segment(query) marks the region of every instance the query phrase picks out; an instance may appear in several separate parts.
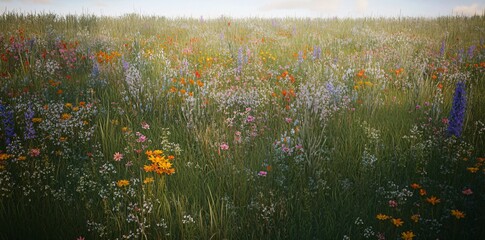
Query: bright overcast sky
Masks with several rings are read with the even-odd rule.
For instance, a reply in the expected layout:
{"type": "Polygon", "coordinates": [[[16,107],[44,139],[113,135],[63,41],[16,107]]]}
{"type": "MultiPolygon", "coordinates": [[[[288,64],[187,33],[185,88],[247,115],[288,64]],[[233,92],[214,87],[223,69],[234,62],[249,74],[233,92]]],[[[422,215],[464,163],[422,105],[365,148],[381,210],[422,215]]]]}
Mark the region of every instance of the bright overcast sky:
{"type": "Polygon", "coordinates": [[[0,0],[1,12],[8,12],[39,13],[44,12],[60,14],[92,14],[110,16],[117,16],[129,13],[135,13],[170,17],[215,18],[222,15],[235,18],[246,17],[362,17],[366,16],[377,17],[413,16],[426,17],[433,17],[449,15],[465,15],[470,16],[476,14],[480,15],[484,14],[485,0],[0,0]]]}

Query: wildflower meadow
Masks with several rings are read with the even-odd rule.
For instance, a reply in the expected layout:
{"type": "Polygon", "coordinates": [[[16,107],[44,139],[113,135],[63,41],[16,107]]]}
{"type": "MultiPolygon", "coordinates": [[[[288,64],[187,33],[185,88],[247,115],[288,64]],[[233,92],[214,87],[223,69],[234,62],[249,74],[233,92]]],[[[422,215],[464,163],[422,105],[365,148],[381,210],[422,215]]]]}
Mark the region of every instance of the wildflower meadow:
{"type": "Polygon", "coordinates": [[[131,14],[115,17],[87,15],[21,14],[5,12],[0,18],[0,239],[389,239],[485,239],[485,42],[485,15],[472,17],[323,19],[297,18],[169,18],[131,14]]]}

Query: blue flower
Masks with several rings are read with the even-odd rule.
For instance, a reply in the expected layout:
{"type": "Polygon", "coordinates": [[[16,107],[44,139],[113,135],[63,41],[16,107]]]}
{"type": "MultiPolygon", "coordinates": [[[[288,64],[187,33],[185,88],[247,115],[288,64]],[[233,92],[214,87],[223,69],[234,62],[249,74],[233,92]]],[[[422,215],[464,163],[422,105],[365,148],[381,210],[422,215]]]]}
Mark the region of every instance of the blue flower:
{"type": "Polygon", "coordinates": [[[5,138],[6,136],[5,142],[7,146],[10,145],[12,139],[15,135],[15,128],[14,130],[15,125],[13,111],[11,110],[7,110],[6,106],[2,104],[0,104],[0,117],[2,120],[3,126],[5,133],[5,138]]]}
{"type": "Polygon", "coordinates": [[[26,139],[26,140],[35,138],[36,133],[33,125],[32,118],[34,117],[35,113],[32,109],[30,105],[24,115],[25,119],[26,127],[24,134],[24,139],[26,139]]]}
{"type": "Polygon", "coordinates": [[[452,106],[450,113],[448,129],[447,130],[448,136],[455,135],[453,136],[460,137],[461,135],[465,116],[466,106],[467,101],[466,96],[465,86],[464,82],[458,82],[455,91],[452,106]]]}

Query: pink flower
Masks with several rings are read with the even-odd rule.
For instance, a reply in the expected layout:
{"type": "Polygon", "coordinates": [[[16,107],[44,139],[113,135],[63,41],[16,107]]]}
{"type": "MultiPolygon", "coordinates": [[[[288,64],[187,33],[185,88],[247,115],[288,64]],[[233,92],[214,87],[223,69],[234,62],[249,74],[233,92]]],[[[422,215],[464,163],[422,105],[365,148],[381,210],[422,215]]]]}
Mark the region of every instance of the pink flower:
{"type": "Polygon", "coordinates": [[[442,118],[442,123],[446,125],[448,124],[449,120],[446,118],[442,118]]]}
{"type": "Polygon", "coordinates": [[[141,125],[143,129],[150,129],[149,123],[148,125],[146,122],[142,122],[141,125]]]}
{"type": "Polygon", "coordinates": [[[267,172],[265,171],[259,171],[258,176],[263,176],[264,178],[267,174],[267,172]]]}
{"type": "Polygon", "coordinates": [[[80,236],[75,240],[85,240],[85,238],[81,236],[80,236]]]}
{"type": "Polygon", "coordinates": [[[256,117],[254,117],[250,115],[249,115],[246,120],[248,123],[253,122],[254,122],[255,118],[256,117]]]}
{"type": "Polygon", "coordinates": [[[136,132],[136,136],[138,136],[138,139],[136,141],[141,143],[146,141],[147,139],[148,138],[139,132],[136,132]]]}
{"type": "Polygon", "coordinates": [[[228,150],[229,149],[229,145],[225,143],[223,143],[220,145],[220,149],[223,150],[228,150]]]}
{"type": "Polygon", "coordinates": [[[39,156],[40,154],[40,149],[36,148],[32,149],[30,149],[30,156],[35,157],[39,156]]]}
{"type": "Polygon", "coordinates": [[[389,200],[388,205],[389,203],[389,206],[394,208],[398,206],[398,203],[394,200],[389,200]]]}
{"type": "Polygon", "coordinates": [[[420,105],[416,105],[415,109],[418,110],[422,107],[420,105]]]}
{"type": "Polygon", "coordinates": [[[287,123],[291,123],[292,121],[292,119],[290,118],[285,118],[285,120],[287,123]]]}
{"type": "Polygon", "coordinates": [[[463,194],[468,196],[469,195],[473,194],[473,191],[469,188],[466,189],[462,191],[463,194]]]}
{"type": "Polygon", "coordinates": [[[114,161],[121,161],[123,159],[124,155],[118,152],[116,152],[113,156],[114,161]]]}
{"type": "Polygon", "coordinates": [[[252,110],[250,107],[248,107],[244,110],[246,110],[246,112],[248,112],[252,110]]]}

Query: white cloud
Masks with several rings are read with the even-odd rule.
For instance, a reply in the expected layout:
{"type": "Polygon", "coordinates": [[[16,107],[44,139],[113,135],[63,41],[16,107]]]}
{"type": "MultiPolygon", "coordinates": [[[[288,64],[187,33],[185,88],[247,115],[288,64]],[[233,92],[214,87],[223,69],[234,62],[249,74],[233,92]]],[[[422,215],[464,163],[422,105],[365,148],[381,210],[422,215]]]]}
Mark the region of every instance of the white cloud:
{"type": "Polygon", "coordinates": [[[283,1],[274,1],[260,8],[260,10],[264,11],[281,10],[288,10],[297,9],[313,11],[320,12],[331,13],[339,8],[341,0],[285,0],[283,1]]]}
{"type": "Polygon", "coordinates": [[[27,3],[42,4],[50,4],[51,2],[51,0],[23,0],[23,2],[27,3]]]}
{"type": "Polygon", "coordinates": [[[480,15],[484,14],[485,8],[485,6],[474,3],[474,4],[466,6],[466,5],[457,6],[453,8],[453,13],[456,15],[463,15],[467,16],[480,15]]]}
{"type": "Polygon", "coordinates": [[[356,0],[356,11],[359,13],[363,13],[367,11],[368,5],[369,4],[368,0],[356,0]]]}

